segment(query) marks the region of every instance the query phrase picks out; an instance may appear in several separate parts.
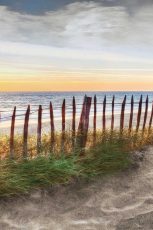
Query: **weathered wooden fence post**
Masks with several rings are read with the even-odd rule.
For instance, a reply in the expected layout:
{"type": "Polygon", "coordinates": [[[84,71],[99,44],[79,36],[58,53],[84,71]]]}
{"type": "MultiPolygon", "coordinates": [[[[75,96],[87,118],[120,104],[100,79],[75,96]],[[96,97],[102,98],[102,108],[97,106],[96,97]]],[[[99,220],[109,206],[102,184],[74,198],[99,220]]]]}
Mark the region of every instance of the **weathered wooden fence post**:
{"type": "Polygon", "coordinates": [[[103,131],[105,134],[106,126],[106,96],[104,97],[103,106],[103,131]]]}
{"type": "Polygon", "coordinates": [[[86,107],[87,96],[85,95],[82,107],[82,109],[79,122],[78,129],[78,135],[80,133],[82,136],[83,130],[84,120],[85,108],[86,110],[85,106],[86,107]]]}
{"type": "Polygon", "coordinates": [[[51,135],[51,151],[53,151],[54,147],[55,136],[55,132],[54,119],[53,107],[51,101],[50,104],[50,121],[51,135]]]}
{"type": "Polygon", "coordinates": [[[112,112],[111,125],[111,132],[113,132],[114,128],[114,110],[115,100],[115,96],[113,96],[112,103],[112,112]]]}
{"type": "Polygon", "coordinates": [[[150,131],[152,126],[153,116],[153,104],[152,102],[152,107],[150,119],[149,124],[149,128],[148,129],[150,133],[150,131]]]}
{"type": "Polygon", "coordinates": [[[129,126],[129,133],[131,133],[132,129],[133,122],[133,118],[134,104],[134,98],[132,94],[131,101],[131,109],[130,113],[129,126]]]}
{"type": "Polygon", "coordinates": [[[43,106],[39,105],[38,114],[38,120],[37,135],[37,153],[39,156],[41,149],[41,139],[42,125],[42,107],[43,106]]]}
{"type": "Polygon", "coordinates": [[[75,143],[75,139],[76,125],[76,104],[75,97],[73,97],[72,106],[72,147],[74,148],[75,143]]]}
{"type": "Polygon", "coordinates": [[[84,118],[86,109],[85,106],[86,108],[87,96],[85,95],[82,107],[82,109],[79,122],[77,136],[77,145],[82,146],[83,146],[83,142],[84,128],[84,118]]]}
{"type": "Polygon", "coordinates": [[[27,157],[28,151],[28,127],[29,121],[30,109],[30,105],[28,105],[27,111],[26,111],[24,124],[23,137],[23,156],[24,158],[27,157]]]}
{"type": "Polygon", "coordinates": [[[16,111],[16,107],[15,105],[14,109],[11,122],[11,126],[10,137],[10,158],[13,159],[14,157],[14,136],[15,122],[16,111]]]}
{"type": "Polygon", "coordinates": [[[95,145],[96,139],[96,133],[97,119],[97,98],[95,94],[94,99],[94,111],[93,124],[93,141],[95,145]]]}
{"type": "Polygon", "coordinates": [[[73,97],[72,106],[72,111],[73,109],[72,114],[72,130],[73,134],[75,134],[76,128],[76,106],[75,97],[73,97]]]}
{"type": "Polygon", "coordinates": [[[66,112],[65,103],[65,99],[63,100],[62,109],[62,132],[65,132],[65,110],[66,112]]]}
{"type": "Polygon", "coordinates": [[[66,108],[65,99],[63,100],[62,109],[62,130],[61,145],[61,150],[64,151],[64,147],[65,137],[65,120],[66,108]]]}
{"type": "Polygon", "coordinates": [[[148,107],[149,101],[148,94],[146,99],[145,106],[145,112],[144,116],[143,129],[143,133],[145,130],[146,124],[148,113],[148,107]]]}
{"type": "Polygon", "coordinates": [[[82,108],[81,117],[80,115],[80,120],[78,128],[77,143],[82,149],[85,148],[86,143],[87,139],[87,136],[89,124],[89,117],[91,105],[91,102],[92,98],[90,97],[85,96],[82,108]]]}
{"type": "Polygon", "coordinates": [[[124,125],[124,118],[125,112],[126,98],[126,94],[122,103],[121,110],[120,123],[120,133],[122,134],[123,133],[124,125]]]}
{"type": "Polygon", "coordinates": [[[140,124],[141,117],[142,109],[142,95],[141,95],[138,108],[137,120],[136,131],[137,132],[138,132],[140,124]]]}
{"type": "Polygon", "coordinates": [[[87,146],[86,145],[88,132],[89,124],[89,120],[90,116],[89,118],[90,113],[92,98],[91,97],[87,97],[86,106],[85,112],[84,123],[84,143],[83,147],[87,146]]]}

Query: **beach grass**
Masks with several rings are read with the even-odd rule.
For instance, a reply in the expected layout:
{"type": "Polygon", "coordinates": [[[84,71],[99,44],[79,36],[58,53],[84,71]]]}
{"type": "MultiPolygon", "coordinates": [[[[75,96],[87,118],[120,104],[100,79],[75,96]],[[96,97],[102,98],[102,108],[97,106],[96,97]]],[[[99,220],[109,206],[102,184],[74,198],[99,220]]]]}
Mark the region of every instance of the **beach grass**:
{"type": "Polygon", "coordinates": [[[115,173],[126,169],[132,164],[132,154],[134,150],[139,150],[145,146],[153,143],[153,131],[147,131],[138,133],[132,132],[130,135],[128,131],[124,130],[122,134],[118,131],[111,132],[107,130],[105,133],[97,132],[96,139],[93,140],[93,133],[89,131],[86,148],[82,155],[82,150],[78,147],[72,148],[71,138],[68,133],[66,136],[65,147],[63,151],[61,151],[61,138],[60,133],[56,135],[57,142],[53,152],[50,151],[50,139],[46,134],[42,140],[42,152],[38,157],[36,154],[35,138],[31,136],[31,142],[29,142],[29,154],[27,159],[22,159],[22,136],[15,136],[15,153],[17,157],[16,159],[12,160],[6,157],[7,155],[5,151],[9,151],[5,145],[9,143],[8,137],[1,138],[1,154],[6,155],[0,162],[0,197],[9,197],[22,194],[27,194],[34,189],[44,189],[57,184],[66,184],[71,182],[76,178],[91,178],[95,176],[102,176],[115,173]]]}

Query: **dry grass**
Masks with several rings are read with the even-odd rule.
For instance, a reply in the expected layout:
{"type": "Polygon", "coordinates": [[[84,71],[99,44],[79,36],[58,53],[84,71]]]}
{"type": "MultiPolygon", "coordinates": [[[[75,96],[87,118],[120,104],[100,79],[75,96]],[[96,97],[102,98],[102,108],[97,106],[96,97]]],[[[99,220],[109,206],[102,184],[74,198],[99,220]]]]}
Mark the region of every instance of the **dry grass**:
{"type": "MultiPolygon", "coordinates": [[[[88,149],[100,143],[108,142],[110,143],[115,141],[126,142],[126,148],[128,151],[132,151],[137,150],[141,148],[146,145],[150,145],[153,144],[153,130],[148,131],[147,128],[144,132],[140,131],[136,133],[135,131],[129,132],[128,130],[124,130],[122,134],[117,130],[114,130],[114,132],[110,132],[109,130],[106,130],[106,132],[97,131],[95,139],[93,133],[94,132],[89,131],[87,139],[86,148],[87,149],[88,149]]],[[[41,157],[42,156],[46,156],[51,155],[60,156],[62,151],[65,155],[70,155],[74,150],[72,135],[69,131],[65,135],[64,143],[62,146],[62,134],[58,133],[55,134],[54,146],[51,146],[51,139],[49,134],[46,134],[42,135],[41,157]]],[[[3,136],[0,136],[0,158],[3,159],[8,158],[9,154],[9,136],[3,136]]],[[[28,158],[32,158],[37,156],[37,137],[34,135],[32,135],[28,137],[28,158]]],[[[16,135],[14,141],[14,148],[15,158],[17,159],[22,157],[23,147],[23,137],[20,135],[16,135]]],[[[75,145],[75,152],[80,152],[81,150],[79,146],[75,145]]]]}
{"type": "Polygon", "coordinates": [[[61,135],[57,133],[55,136],[55,144],[53,149],[51,149],[50,140],[50,135],[43,135],[42,140],[41,154],[37,157],[36,144],[36,136],[30,136],[28,140],[28,159],[22,159],[22,136],[15,136],[15,153],[16,159],[12,160],[9,160],[9,138],[6,136],[1,136],[0,141],[0,155],[2,160],[0,162],[0,197],[11,197],[9,196],[29,193],[31,189],[46,188],[51,185],[70,182],[75,177],[82,177],[91,178],[92,176],[110,174],[114,173],[120,170],[124,170],[129,167],[131,160],[131,153],[136,150],[139,150],[145,146],[153,144],[153,130],[135,133],[134,130],[131,134],[125,129],[122,134],[117,131],[112,132],[106,131],[105,133],[97,132],[96,139],[93,138],[93,133],[89,131],[85,152],[84,150],[82,155],[82,149],[78,146],[73,147],[72,142],[73,144],[72,138],[70,133],[66,133],[65,136],[64,149],[61,143],[61,135]]]}

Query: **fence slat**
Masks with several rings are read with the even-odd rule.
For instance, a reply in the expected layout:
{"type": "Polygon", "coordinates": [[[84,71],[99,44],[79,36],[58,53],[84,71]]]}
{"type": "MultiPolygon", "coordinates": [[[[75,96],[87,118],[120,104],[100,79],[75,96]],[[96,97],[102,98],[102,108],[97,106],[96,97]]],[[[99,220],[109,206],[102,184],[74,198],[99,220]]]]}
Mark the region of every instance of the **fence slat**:
{"type": "Polygon", "coordinates": [[[54,120],[54,116],[52,103],[50,101],[50,124],[51,130],[51,134],[54,134],[55,129],[54,120]]]}
{"type": "Polygon", "coordinates": [[[73,97],[72,104],[72,148],[74,148],[75,144],[75,140],[76,126],[76,104],[75,97],[73,97]]]}
{"type": "Polygon", "coordinates": [[[64,147],[65,135],[65,121],[66,107],[65,99],[64,98],[62,105],[62,130],[61,145],[61,151],[64,151],[64,147]]]}
{"type": "Polygon", "coordinates": [[[112,103],[112,112],[111,125],[111,131],[115,130],[114,129],[114,112],[115,100],[115,96],[113,96],[112,103]]]}
{"type": "Polygon", "coordinates": [[[84,116],[84,120],[83,135],[83,146],[81,147],[85,148],[87,140],[87,137],[89,125],[89,116],[91,107],[91,103],[92,99],[91,97],[87,97],[86,99],[86,103],[84,116]]]}
{"type": "Polygon", "coordinates": [[[149,123],[149,127],[148,129],[150,132],[151,128],[153,119],[153,102],[152,105],[152,109],[149,123]]]}
{"type": "Polygon", "coordinates": [[[66,112],[65,103],[65,99],[63,100],[62,109],[62,132],[65,132],[65,110],[66,112]]]}
{"type": "MultiPolygon", "coordinates": [[[[80,118],[80,123],[79,123],[77,139],[77,143],[82,149],[85,147],[87,138],[87,134],[89,125],[89,117],[91,105],[91,102],[92,98],[90,97],[85,96],[84,98],[83,107],[82,105],[82,110],[80,118]]],[[[82,151],[83,154],[83,149],[82,151]]]]}
{"type": "Polygon", "coordinates": [[[29,121],[30,109],[30,105],[28,105],[27,111],[26,111],[24,124],[23,137],[23,157],[27,157],[28,151],[28,127],[29,121]]]}
{"type": "Polygon", "coordinates": [[[94,111],[93,124],[93,136],[94,140],[93,138],[94,144],[96,140],[96,135],[97,121],[97,98],[95,94],[94,99],[94,111]]]}
{"type": "Polygon", "coordinates": [[[86,104],[87,96],[85,95],[82,107],[81,116],[80,114],[80,119],[78,127],[78,134],[82,134],[83,132],[83,127],[84,123],[83,125],[84,121],[84,117],[85,109],[86,104]]]}
{"type": "Polygon", "coordinates": [[[55,138],[55,133],[54,135],[55,130],[54,119],[53,106],[51,101],[50,103],[50,121],[51,135],[51,151],[53,151],[55,138]]]}
{"type": "Polygon", "coordinates": [[[72,105],[73,109],[72,107],[73,110],[72,115],[72,132],[75,137],[76,125],[76,104],[75,97],[73,97],[72,105]]]}
{"type": "Polygon", "coordinates": [[[84,130],[86,134],[87,134],[89,126],[89,117],[91,105],[92,98],[91,97],[87,97],[86,108],[85,114],[84,125],[84,130]]]}
{"type": "Polygon", "coordinates": [[[106,128],[106,96],[104,97],[103,106],[103,132],[105,132],[106,128]]]}
{"type": "Polygon", "coordinates": [[[11,123],[10,139],[10,158],[13,159],[14,157],[14,136],[15,122],[16,111],[16,107],[15,105],[13,112],[11,123]]]}
{"type": "Polygon", "coordinates": [[[130,113],[129,126],[129,131],[131,134],[133,122],[133,118],[134,104],[134,98],[132,94],[131,101],[131,109],[130,113]]]}
{"type": "Polygon", "coordinates": [[[78,146],[82,148],[83,148],[83,144],[84,144],[83,140],[84,136],[83,138],[84,134],[84,120],[86,108],[87,98],[86,94],[84,97],[82,108],[82,109],[79,122],[77,134],[77,138],[76,140],[77,148],[78,146]]]}
{"type": "Polygon", "coordinates": [[[137,119],[136,132],[138,132],[140,124],[141,117],[142,109],[142,96],[141,94],[140,98],[138,110],[137,119]]]}
{"type": "Polygon", "coordinates": [[[38,114],[38,120],[37,135],[37,154],[40,154],[41,148],[41,139],[42,125],[42,107],[43,106],[39,105],[38,114]]]}
{"type": "Polygon", "coordinates": [[[122,103],[121,110],[120,123],[120,131],[122,134],[124,127],[124,117],[125,113],[124,115],[125,111],[126,99],[126,94],[122,103]]]}
{"type": "Polygon", "coordinates": [[[147,96],[145,106],[145,111],[144,118],[143,127],[143,131],[145,131],[146,124],[148,113],[148,107],[149,99],[147,94],[147,96]]]}

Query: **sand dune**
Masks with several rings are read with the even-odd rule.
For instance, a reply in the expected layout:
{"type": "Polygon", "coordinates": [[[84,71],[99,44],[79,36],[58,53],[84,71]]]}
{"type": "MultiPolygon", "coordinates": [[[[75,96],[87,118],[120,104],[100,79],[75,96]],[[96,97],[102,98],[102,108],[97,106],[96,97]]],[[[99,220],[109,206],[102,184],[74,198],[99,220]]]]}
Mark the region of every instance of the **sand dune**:
{"type": "Polygon", "coordinates": [[[88,182],[78,181],[70,185],[55,187],[46,192],[44,191],[33,192],[30,197],[19,198],[7,201],[0,201],[0,229],[5,230],[79,230],[139,230],[137,229],[149,230],[153,229],[153,148],[149,147],[143,154],[144,158],[142,162],[142,152],[136,155],[139,162],[139,167],[134,167],[127,171],[111,177],[94,179],[93,181],[88,182]]]}

